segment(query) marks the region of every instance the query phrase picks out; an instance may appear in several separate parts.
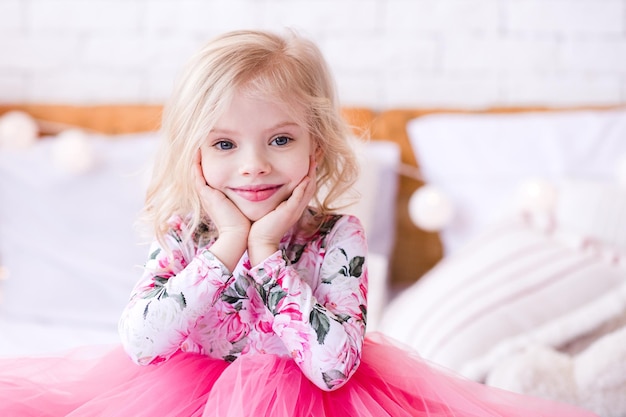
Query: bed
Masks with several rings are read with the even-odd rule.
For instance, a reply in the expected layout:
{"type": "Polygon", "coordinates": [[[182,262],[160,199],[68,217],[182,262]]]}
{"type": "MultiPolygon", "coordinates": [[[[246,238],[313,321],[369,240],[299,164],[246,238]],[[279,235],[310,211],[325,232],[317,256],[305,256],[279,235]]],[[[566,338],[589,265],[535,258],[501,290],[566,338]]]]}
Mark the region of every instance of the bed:
{"type": "MultiPolygon", "coordinates": [[[[515,390],[555,397],[599,408],[603,416],[626,415],[612,402],[626,395],[624,377],[615,377],[602,389],[588,388],[626,359],[619,347],[626,319],[626,114],[623,108],[518,108],[471,110],[345,108],[344,115],[354,131],[356,150],[365,169],[357,187],[363,199],[349,209],[364,220],[370,248],[370,331],[378,330],[415,349],[426,358],[473,379],[515,390]],[[433,231],[417,227],[410,200],[429,185],[447,199],[455,216],[433,231]],[[546,384],[528,383],[530,368],[544,380],[570,380],[553,369],[518,367],[538,354],[563,360],[571,374],[577,362],[587,360],[586,379],[544,392],[546,384]]],[[[115,324],[146,255],[146,246],[131,224],[140,209],[159,124],[161,106],[100,106],[0,105],[0,116],[18,110],[37,120],[39,139],[27,147],[10,146],[0,131],[0,263],[8,272],[0,287],[0,355],[39,354],[85,344],[117,342],[115,324]],[[89,158],[69,157],[73,135],[76,143],[89,144],[89,158]]]]}

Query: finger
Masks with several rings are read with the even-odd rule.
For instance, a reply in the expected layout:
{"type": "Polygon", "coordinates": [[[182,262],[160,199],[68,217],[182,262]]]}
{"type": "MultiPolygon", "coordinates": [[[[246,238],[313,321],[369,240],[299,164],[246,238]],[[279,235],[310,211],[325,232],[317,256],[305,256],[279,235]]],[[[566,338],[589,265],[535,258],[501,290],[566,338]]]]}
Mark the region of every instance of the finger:
{"type": "Polygon", "coordinates": [[[306,191],[309,186],[311,182],[310,178],[307,176],[302,179],[302,180],[296,187],[293,191],[292,194],[288,200],[293,200],[297,202],[301,201],[305,195],[306,191]]]}
{"type": "Polygon", "coordinates": [[[307,174],[309,178],[316,178],[317,162],[315,156],[316,155],[310,155],[310,160],[308,173],[307,174]]]}
{"type": "Polygon", "coordinates": [[[310,180],[306,190],[308,197],[308,201],[314,196],[317,186],[317,171],[318,165],[316,160],[315,155],[311,155],[310,160],[309,171],[307,175],[310,180]]]}
{"type": "Polygon", "coordinates": [[[195,169],[194,167],[196,185],[201,188],[207,185],[206,179],[205,179],[202,167],[201,152],[202,151],[198,150],[194,163],[195,169]]]}
{"type": "Polygon", "coordinates": [[[309,182],[307,186],[305,191],[309,201],[314,196],[317,189],[317,183],[315,174],[311,175],[309,175],[309,182]]]}
{"type": "Polygon", "coordinates": [[[309,174],[303,180],[299,186],[302,185],[302,195],[301,200],[306,204],[308,204],[315,194],[317,188],[317,184],[315,174],[315,167],[312,163],[309,174]]]}
{"type": "Polygon", "coordinates": [[[288,200],[284,201],[284,209],[289,211],[293,215],[299,218],[303,211],[306,207],[310,200],[312,195],[310,186],[313,181],[309,178],[305,177],[301,182],[294,190],[288,200]]]}

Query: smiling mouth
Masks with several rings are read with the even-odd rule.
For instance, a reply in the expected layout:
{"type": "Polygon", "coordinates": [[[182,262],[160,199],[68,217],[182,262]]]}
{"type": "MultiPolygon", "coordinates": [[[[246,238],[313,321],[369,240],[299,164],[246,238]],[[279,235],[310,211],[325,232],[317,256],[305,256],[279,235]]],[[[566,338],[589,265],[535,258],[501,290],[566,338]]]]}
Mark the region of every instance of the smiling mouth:
{"type": "Polygon", "coordinates": [[[262,186],[247,187],[235,188],[231,188],[236,194],[245,199],[252,202],[258,202],[263,201],[269,198],[275,194],[283,185],[266,185],[262,186]]]}

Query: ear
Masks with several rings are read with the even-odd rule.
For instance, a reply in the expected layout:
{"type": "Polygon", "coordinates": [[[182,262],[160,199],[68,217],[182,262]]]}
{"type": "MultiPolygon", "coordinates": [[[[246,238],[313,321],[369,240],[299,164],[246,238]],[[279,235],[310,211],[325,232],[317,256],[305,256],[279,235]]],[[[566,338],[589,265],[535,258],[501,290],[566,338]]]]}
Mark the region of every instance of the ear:
{"type": "Polygon", "coordinates": [[[324,154],[323,150],[319,144],[318,143],[315,147],[314,153],[315,159],[319,166],[324,156],[324,154]]]}

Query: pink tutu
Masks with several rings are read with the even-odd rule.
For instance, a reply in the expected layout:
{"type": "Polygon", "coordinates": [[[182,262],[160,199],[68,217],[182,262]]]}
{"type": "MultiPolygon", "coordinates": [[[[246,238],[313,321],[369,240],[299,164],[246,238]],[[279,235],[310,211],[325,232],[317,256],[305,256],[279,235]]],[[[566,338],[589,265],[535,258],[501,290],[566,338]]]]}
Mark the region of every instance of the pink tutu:
{"type": "Polygon", "coordinates": [[[94,348],[84,348],[62,358],[4,359],[0,361],[0,415],[5,417],[56,416],[115,416],[248,417],[252,416],[317,417],[362,416],[366,417],[443,416],[449,417],[472,416],[565,416],[572,417],[595,416],[589,412],[567,405],[515,394],[463,379],[433,365],[379,337],[367,337],[363,350],[362,362],[354,376],[344,386],[333,392],[322,391],[305,378],[291,359],[269,355],[242,356],[231,364],[198,354],[178,353],[168,360],[156,365],[142,366],[134,365],[120,347],[101,352],[94,352],[94,348]]]}

